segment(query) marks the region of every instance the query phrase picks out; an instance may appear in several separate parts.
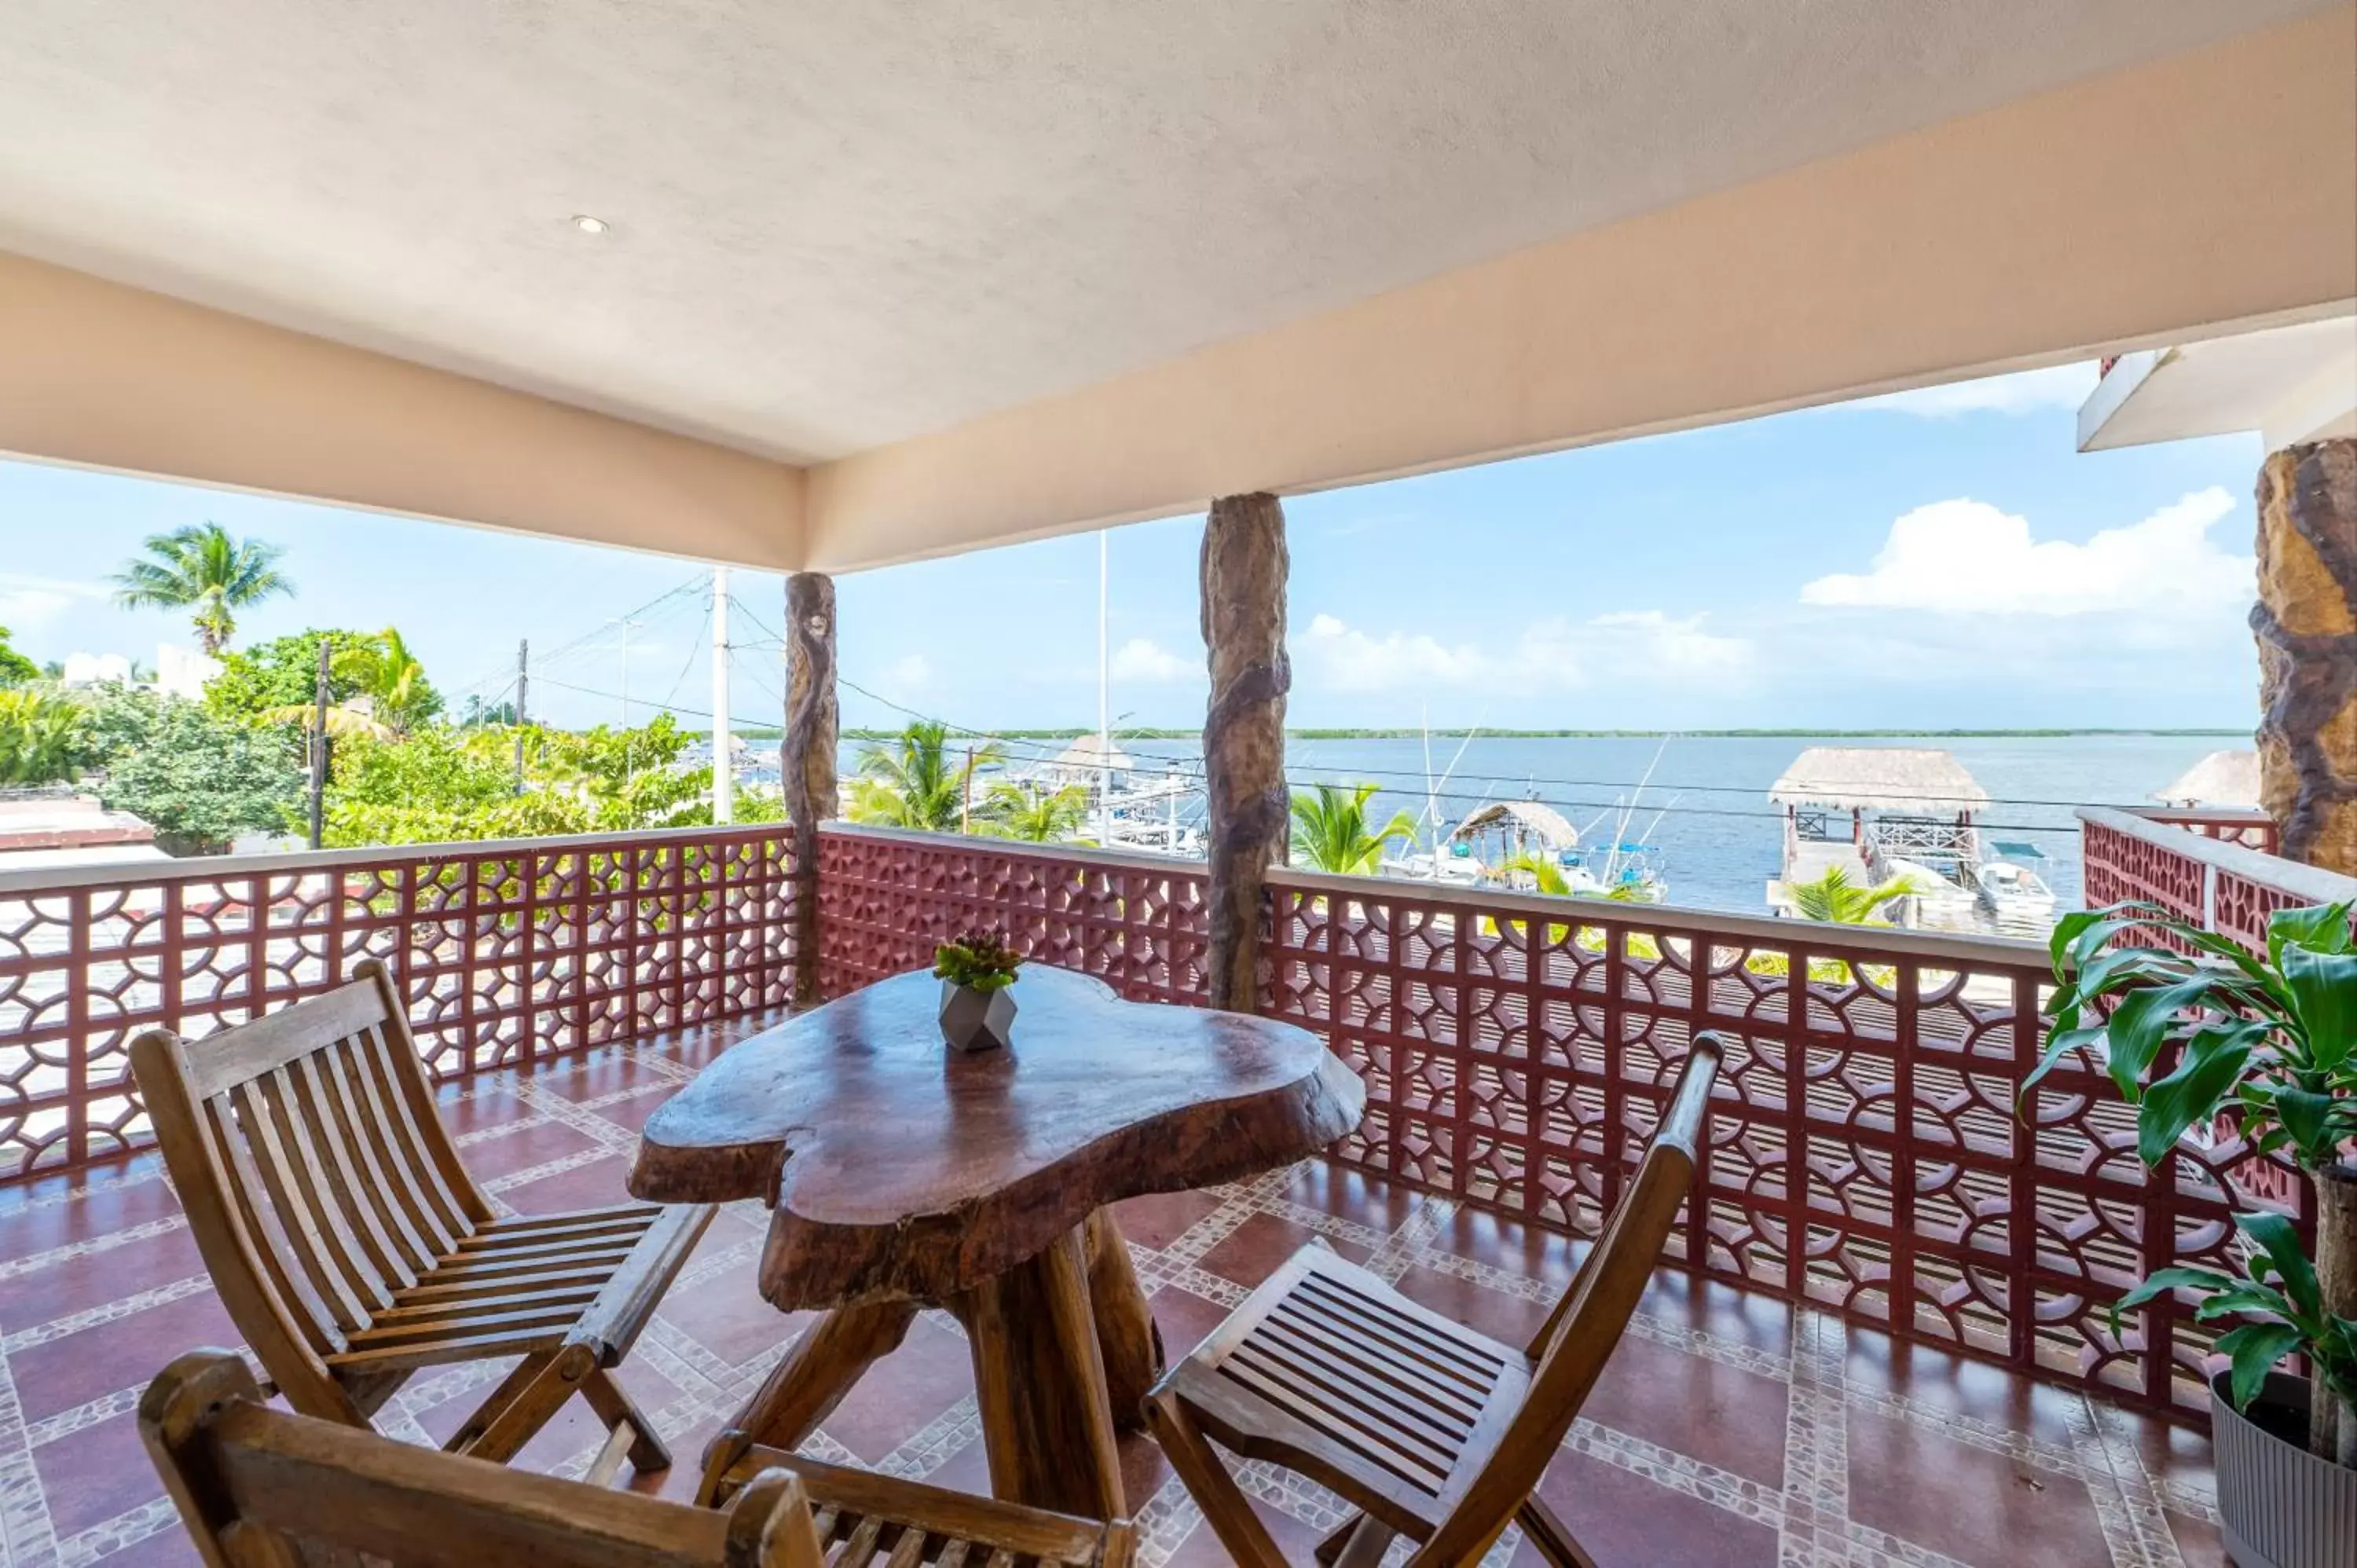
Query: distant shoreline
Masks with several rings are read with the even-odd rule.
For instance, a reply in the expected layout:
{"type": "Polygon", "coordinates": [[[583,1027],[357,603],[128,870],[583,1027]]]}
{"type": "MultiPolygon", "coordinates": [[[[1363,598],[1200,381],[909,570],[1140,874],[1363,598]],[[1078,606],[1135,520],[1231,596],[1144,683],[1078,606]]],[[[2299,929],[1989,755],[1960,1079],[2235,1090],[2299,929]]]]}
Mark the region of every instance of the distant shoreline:
{"type": "MultiPolygon", "coordinates": [[[[1715,729],[1517,729],[1485,727],[1295,727],[1286,733],[1293,740],[1418,739],[1428,734],[1453,737],[1472,734],[1490,738],[1516,739],[1599,738],[1819,738],[1838,739],[1910,738],[1951,739],[2123,736],[2251,738],[2249,729],[2188,727],[2061,728],[1852,729],[1794,727],[1715,729]]],[[[1011,739],[1075,739],[1096,733],[1091,727],[1017,728],[986,731],[992,736],[1011,739]]],[[[1122,726],[1114,731],[1115,739],[1198,739],[1200,729],[1122,726]]],[[[900,730],[860,727],[841,730],[844,740],[872,740],[897,737],[900,730]]],[[[748,738],[777,739],[780,732],[774,727],[738,729],[736,733],[748,738]]]]}

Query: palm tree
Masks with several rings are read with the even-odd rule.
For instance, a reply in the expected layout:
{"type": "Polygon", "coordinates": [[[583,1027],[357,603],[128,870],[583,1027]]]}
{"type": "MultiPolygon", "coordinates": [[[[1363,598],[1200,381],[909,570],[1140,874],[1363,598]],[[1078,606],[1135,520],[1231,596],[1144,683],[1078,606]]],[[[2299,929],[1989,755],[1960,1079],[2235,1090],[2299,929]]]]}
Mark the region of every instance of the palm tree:
{"type": "Polygon", "coordinates": [[[1016,784],[1003,781],[992,784],[984,806],[975,813],[975,827],[986,834],[1033,843],[1049,843],[1064,840],[1085,822],[1091,807],[1087,789],[1075,784],[1052,791],[1027,789],[1016,784]]]}
{"type": "Polygon", "coordinates": [[[261,541],[233,539],[220,524],[209,522],[148,537],[144,542],[145,557],[132,559],[115,577],[115,603],[124,607],[189,608],[204,653],[217,655],[236,630],[231,612],[294,590],[292,581],[275,568],[282,551],[276,546],[261,541]]]}
{"type": "Polygon", "coordinates": [[[1799,914],[1804,918],[1824,922],[1857,925],[1885,923],[1880,913],[1887,904],[1921,890],[1913,879],[1902,875],[1868,888],[1852,883],[1845,867],[1834,865],[1817,878],[1786,885],[1799,914]]]}
{"type": "Polygon", "coordinates": [[[984,741],[965,749],[964,755],[953,761],[947,725],[934,721],[911,722],[894,741],[867,741],[861,749],[848,811],[853,821],[935,832],[959,832],[972,779],[978,769],[1003,760],[1005,749],[996,741],[984,741]]]}
{"type": "MultiPolygon", "coordinates": [[[[1532,877],[1535,891],[1547,896],[1576,897],[1565,868],[1559,860],[1525,852],[1502,860],[1495,869],[1501,874],[1523,874],[1532,877]]],[[[1617,902],[1636,903],[1648,902],[1642,884],[1623,881],[1588,896],[1617,902]]]]}
{"type": "Polygon", "coordinates": [[[388,627],[353,660],[354,671],[373,717],[396,736],[405,735],[417,725],[434,716],[441,709],[441,699],[427,681],[422,663],[414,657],[398,629],[388,627]]]}
{"type": "Polygon", "coordinates": [[[1346,875],[1371,875],[1377,871],[1384,847],[1394,841],[1413,842],[1415,831],[1414,819],[1399,811],[1378,831],[1370,831],[1366,806],[1380,787],[1372,782],[1344,786],[1320,783],[1292,797],[1292,853],[1296,862],[1319,871],[1346,875]]]}

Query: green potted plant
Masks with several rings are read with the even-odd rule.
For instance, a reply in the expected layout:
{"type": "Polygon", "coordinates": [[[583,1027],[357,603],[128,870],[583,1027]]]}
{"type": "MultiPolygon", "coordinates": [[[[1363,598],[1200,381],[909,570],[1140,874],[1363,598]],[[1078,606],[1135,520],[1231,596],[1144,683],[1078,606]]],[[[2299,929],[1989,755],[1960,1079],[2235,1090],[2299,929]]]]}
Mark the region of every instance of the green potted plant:
{"type": "Polygon", "coordinates": [[[1017,1010],[1012,990],[1022,959],[995,933],[979,929],[961,934],[937,947],[933,973],[942,981],[939,1018],[945,1041],[955,1049],[968,1052],[1006,1047],[1017,1010]]]}
{"type": "Polygon", "coordinates": [[[2065,917],[2050,940],[2055,976],[2049,1047],[2024,1090],[2074,1050],[2089,1049],[2137,1112],[2138,1155],[2157,1166],[2190,1130],[2232,1110],[2256,1151],[2285,1153],[2315,1187],[2319,1240],[2311,1259],[2289,1218],[2265,1210],[2234,1217],[2245,1245],[2242,1273],[2175,1266],[2154,1273],[2113,1306],[2113,1319],[2171,1291],[2193,1296],[2197,1321],[2240,1318],[2215,1345],[2229,1365],[2211,1380],[2220,1515],[2230,1555],[2245,1568],[2348,1568],[2357,1555],[2357,955],[2348,903],[2279,911],[2270,919],[2264,960],[2147,904],[2129,903],[2065,917]],[[2139,931],[2170,934],[2190,952],[2135,943],[2139,931]],[[2306,1358],[2306,1379],[2276,1369],[2291,1354],[2306,1358]]]}

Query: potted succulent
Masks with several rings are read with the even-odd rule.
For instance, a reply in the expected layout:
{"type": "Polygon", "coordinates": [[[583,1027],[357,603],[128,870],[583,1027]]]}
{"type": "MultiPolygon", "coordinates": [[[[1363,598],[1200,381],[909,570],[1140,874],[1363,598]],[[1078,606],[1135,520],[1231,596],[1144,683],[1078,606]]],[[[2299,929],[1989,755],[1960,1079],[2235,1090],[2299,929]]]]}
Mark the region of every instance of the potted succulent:
{"type": "Polygon", "coordinates": [[[2352,940],[2350,903],[2278,911],[2270,920],[2264,960],[2146,903],[2128,903],[2064,918],[2051,938],[2055,976],[2049,1048],[2030,1084],[2073,1050],[2092,1048],[2137,1114],[2138,1155],[2157,1166],[2189,1130],[2230,1111],[2258,1152],[2285,1152],[2316,1189],[2319,1240],[2311,1259],[2289,1218],[2268,1210],[2236,1215],[2245,1256],[2242,1273],[2179,1266],[2156,1272],[2114,1305],[2113,1319],[2171,1291],[2197,1297],[2196,1320],[2239,1319],[2215,1344],[2228,1366],[2211,1380],[2220,1515],[2230,1555],[2245,1568],[2347,1568],[2357,1560],[2357,944],[2352,940]],[[2134,945],[2138,931],[2165,930],[2191,951],[2134,945]],[[2275,1369],[2295,1352],[2307,1359],[2306,1379],[2275,1369]]]}
{"type": "Polygon", "coordinates": [[[955,1049],[968,1052],[1006,1047],[1017,1006],[1011,993],[1022,959],[996,934],[980,929],[962,934],[937,947],[933,973],[942,981],[939,1018],[945,1041],[955,1049]]]}

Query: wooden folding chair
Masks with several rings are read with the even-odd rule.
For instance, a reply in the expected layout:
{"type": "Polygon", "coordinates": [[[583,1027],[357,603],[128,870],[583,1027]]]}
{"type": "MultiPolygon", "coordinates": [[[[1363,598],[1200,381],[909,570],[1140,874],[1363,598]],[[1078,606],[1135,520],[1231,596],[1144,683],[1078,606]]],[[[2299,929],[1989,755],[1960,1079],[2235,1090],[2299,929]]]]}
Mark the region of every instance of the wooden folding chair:
{"type": "Polygon", "coordinates": [[[1286,1568],[1283,1555],[1211,1444],[1297,1471],[1341,1495],[1361,1511],[1319,1546],[1319,1562],[1364,1568],[1378,1563],[1396,1535],[1418,1542],[1411,1568],[1459,1568],[1477,1562],[1512,1522],[1558,1568],[1595,1568],[1591,1559],[1534,1490],[1625,1329],[1688,1191],[1725,1042],[1706,1032],[1696,1036],[1671,1102],[1629,1189],[1569,1288],[1524,1350],[1510,1348],[1430,1311],[1315,1242],[1292,1257],[1147,1395],[1146,1416],[1168,1457],[1232,1557],[1247,1568],[1286,1568]]]}
{"type": "Polygon", "coordinates": [[[132,1065],[169,1171],[216,1289],[277,1391],[302,1413],[359,1426],[418,1368],[515,1355],[522,1359],[448,1443],[453,1451],[503,1462],[578,1392],[610,1432],[591,1475],[602,1484],[627,1456],[642,1471],[671,1463],[652,1425],[612,1376],[711,1219],[711,1208],[630,1205],[502,1220],[466,1171],[442,1123],[399,997],[382,964],[370,959],[341,988],[197,1042],[150,1030],[133,1043],[132,1065]]]}
{"type": "Polygon", "coordinates": [[[143,1440],[204,1560],[214,1568],[350,1568],[381,1562],[393,1568],[472,1568],[523,1563],[552,1568],[1128,1568],[1132,1527],[1040,1512],[739,1445],[726,1479],[725,1512],[589,1486],[401,1444],[372,1433],[269,1408],[245,1363],[227,1351],[199,1351],[178,1358],[147,1389],[138,1413],[143,1440]]]}

